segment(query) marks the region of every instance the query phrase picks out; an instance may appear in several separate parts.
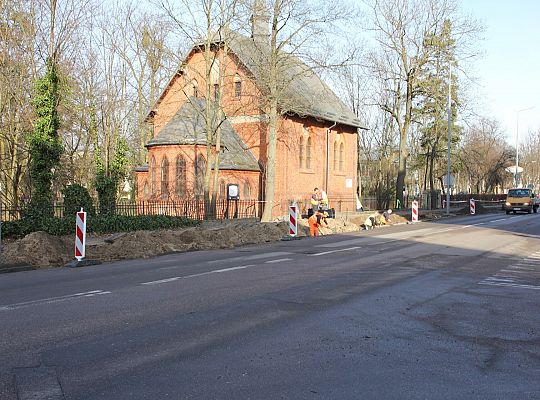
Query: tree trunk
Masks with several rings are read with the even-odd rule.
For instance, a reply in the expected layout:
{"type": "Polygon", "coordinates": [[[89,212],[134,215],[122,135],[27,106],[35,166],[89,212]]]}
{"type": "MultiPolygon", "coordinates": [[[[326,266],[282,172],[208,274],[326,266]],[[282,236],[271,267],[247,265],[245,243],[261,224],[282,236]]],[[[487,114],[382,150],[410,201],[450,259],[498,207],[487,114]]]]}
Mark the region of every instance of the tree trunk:
{"type": "Polygon", "coordinates": [[[275,169],[277,146],[277,100],[272,97],[270,104],[269,116],[268,151],[268,155],[266,167],[266,178],[265,203],[263,214],[261,218],[262,223],[271,221],[275,194],[275,169]]]}

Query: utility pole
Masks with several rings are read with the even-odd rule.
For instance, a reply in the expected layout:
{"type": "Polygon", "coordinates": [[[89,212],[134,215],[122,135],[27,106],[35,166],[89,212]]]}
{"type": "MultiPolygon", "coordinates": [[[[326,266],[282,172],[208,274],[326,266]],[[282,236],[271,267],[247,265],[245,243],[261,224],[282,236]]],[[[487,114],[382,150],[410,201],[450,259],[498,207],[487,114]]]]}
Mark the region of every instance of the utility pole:
{"type": "Polygon", "coordinates": [[[447,147],[447,181],[446,204],[446,214],[449,215],[450,211],[450,184],[451,162],[450,158],[451,154],[450,148],[451,150],[451,82],[452,76],[451,65],[449,71],[448,97],[447,112],[448,120],[447,147]]]}

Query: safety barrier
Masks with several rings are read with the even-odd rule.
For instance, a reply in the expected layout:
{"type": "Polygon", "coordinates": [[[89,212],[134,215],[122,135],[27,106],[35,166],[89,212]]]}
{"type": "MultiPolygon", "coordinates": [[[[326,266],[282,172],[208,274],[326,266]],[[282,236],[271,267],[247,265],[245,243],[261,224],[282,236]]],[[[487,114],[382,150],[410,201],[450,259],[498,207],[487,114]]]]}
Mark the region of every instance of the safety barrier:
{"type": "Polygon", "coordinates": [[[75,257],[77,261],[81,261],[85,256],[86,227],[87,218],[87,213],[82,209],[76,213],[76,227],[75,250],[75,257]]]}

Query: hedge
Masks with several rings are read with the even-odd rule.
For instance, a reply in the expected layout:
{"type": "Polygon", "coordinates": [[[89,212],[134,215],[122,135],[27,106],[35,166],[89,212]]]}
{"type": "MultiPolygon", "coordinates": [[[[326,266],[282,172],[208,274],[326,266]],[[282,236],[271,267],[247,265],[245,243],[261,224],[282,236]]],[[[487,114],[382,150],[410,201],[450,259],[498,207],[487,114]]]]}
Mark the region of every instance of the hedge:
{"type": "MultiPolygon", "coordinates": [[[[190,219],[183,217],[177,217],[158,215],[124,216],[120,215],[106,215],[102,216],[98,215],[87,219],[87,232],[100,233],[129,232],[127,231],[179,228],[199,225],[199,221],[190,219]]],[[[42,218],[38,227],[33,220],[26,218],[14,221],[7,221],[2,223],[2,236],[8,238],[19,238],[38,230],[47,232],[49,234],[58,236],[74,234],[75,230],[75,216],[63,217],[65,218],[50,217],[42,218]]]]}

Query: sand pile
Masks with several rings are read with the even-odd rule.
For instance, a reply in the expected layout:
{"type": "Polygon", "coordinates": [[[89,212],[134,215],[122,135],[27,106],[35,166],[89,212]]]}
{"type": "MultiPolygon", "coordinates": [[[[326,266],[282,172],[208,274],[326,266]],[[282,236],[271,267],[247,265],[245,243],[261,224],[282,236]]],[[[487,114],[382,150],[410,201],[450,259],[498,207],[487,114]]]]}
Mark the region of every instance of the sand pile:
{"type": "MultiPolygon", "coordinates": [[[[287,221],[267,223],[261,223],[257,220],[204,221],[200,226],[173,230],[139,231],[100,236],[89,235],[87,239],[86,258],[102,261],[110,261],[126,259],[146,258],[168,253],[223,248],[231,248],[243,245],[277,241],[289,234],[289,226],[287,221]]],[[[0,264],[19,264],[37,267],[60,267],[74,259],[74,236],[58,237],[42,232],[35,232],[19,240],[5,243],[0,264]]],[[[351,219],[345,218],[328,219],[328,227],[322,229],[322,234],[342,233],[358,231],[369,213],[351,219]]],[[[309,236],[309,231],[307,219],[299,219],[298,236],[309,236]]],[[[408,222],[405,218],[395,214],[391,217],[395,223],[408,222]]]]}

